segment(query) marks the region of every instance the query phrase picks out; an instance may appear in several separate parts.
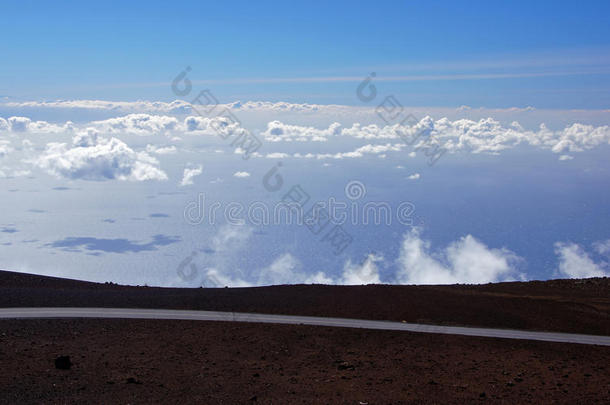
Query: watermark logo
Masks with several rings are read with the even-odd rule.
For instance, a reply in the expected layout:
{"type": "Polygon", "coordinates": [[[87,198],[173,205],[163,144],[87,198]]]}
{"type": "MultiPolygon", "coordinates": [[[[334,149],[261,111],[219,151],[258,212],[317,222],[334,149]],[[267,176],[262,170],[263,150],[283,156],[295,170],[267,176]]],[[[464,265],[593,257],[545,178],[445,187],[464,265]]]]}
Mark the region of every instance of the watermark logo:
{"type": "Polygon", "coordinates": [[[219,224],[264,226],[275,225],[306,225],[315,236],[331,224],[341,226],[347,224],[356,225],[391,225],[396,221],[401,225],[412,226],[417,218],[415,214],[415,204],[409,201],[402,201],[395,207],[388,201],[365,201],[367,190],[365,184],[357,180],[351,180],[344,187],[345,199],[332,196],[325,200],[312,201],[311,195],[299,184],[294,185],[282,195],[281,199],[275,202],[255,201],[247,203],[236,201],[214,201],[204,192],[198,194],[196,200],[188,202],[184,208],[184,221],[190,225],[215,225],[219,224]]]}
{"type": "MultiPolygon", "coordinates": [[[[442,141],[431,135],[429,130],[418,125],[420,121],[406,110],[394,95],[389,95],[376,107],[375,111],[378,117],[382,119],[387,125],[393,125],[397,124],[408,128],[408,133],[399,132],[399,136],[408,146],[414,146],[415,152],[422,152],[428,159],[428,165],[432,166],[448,151],[442,145],[442,141]]],[[[373,101],[377,95],[377,87],[372,83],[377,74],[373,72],[362,81],[358,86],[356,92],[357,98],[361,101],[367,103],[373,101]]]]}
{"type": "Polygon", "coordinates": [[[357,200],[363,198],[366,194],[366,187],[362,182],[358,181],[349,181],[345,187],[345,194],[348,199],[353,200],[357,200]]]}

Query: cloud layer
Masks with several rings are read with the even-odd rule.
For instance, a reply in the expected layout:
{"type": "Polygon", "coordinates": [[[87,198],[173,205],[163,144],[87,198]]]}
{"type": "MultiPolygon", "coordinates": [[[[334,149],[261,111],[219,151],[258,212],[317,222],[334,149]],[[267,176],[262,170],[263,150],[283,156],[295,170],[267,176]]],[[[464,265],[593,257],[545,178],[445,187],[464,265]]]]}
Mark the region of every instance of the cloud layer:
{"type": "Polygon", "coordinates": [[[157,160],[145,152],[136,152],[130,148],[123,142],[116,138],[106,138],[98,136],[94,131],[74,136],[72,146],[65,143],[49,143],[45,151],[39,156],[33,160],[33,164],[55,176],[70,179],[97,180],[106,180],[111,179],[135,181],[154,180],[167,180],[167,175],[160,168],[157,160]]]}

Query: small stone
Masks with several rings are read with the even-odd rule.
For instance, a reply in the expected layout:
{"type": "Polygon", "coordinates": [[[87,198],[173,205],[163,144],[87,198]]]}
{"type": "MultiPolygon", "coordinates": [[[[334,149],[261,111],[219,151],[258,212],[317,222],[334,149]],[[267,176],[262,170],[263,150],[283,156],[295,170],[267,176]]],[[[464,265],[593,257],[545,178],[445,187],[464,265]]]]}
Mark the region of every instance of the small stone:
{"type": "Polygon", "coordinates": [[[60,356],[55,359],[55,367],[58,369],[64,370],[68,370],[71,368],[72,364],[70,360],[70,356],[60,356]]]}

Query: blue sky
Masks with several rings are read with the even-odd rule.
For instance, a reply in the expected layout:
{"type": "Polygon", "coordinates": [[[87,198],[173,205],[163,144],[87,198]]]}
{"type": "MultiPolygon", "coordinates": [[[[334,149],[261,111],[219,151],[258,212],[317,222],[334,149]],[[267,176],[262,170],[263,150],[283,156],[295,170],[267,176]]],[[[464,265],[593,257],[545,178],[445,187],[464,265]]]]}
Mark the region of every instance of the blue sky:
{"type": "Polygon", "coordinates": [[[193,67],[193,80],[207,81],[224,100],[280,100],[296,102],[353,104],[353,82],[335,81],[273,83],[274,79],[323,78],[357,78],[375,70],[382,77],[429,77],[425,80],[390,81],[382,84],[384,91],[399,95],[407,105],[444,106],[468,105],[492,107],[583,108],[606,108],[609,102],[610,52],[610,25],[606,23],[610,5],[603,1],[574,2],[558,1],[553,2],[519,1],[505,3],[476,1],[459,3],[449,1],[356,3],[352,2],[207,2],[185,1],[177,3],[139,2],[59,2],[9,1],[3,3],[0,32],[4,40],[0,45],[3,62],[0,67],[0,95],[23,99],[81,99],[134,100],[141,99],[170,100],[166,84],[185,66],[193,67]],[[489,74],[510,76],[501,78],[476,78],[489,74]],[[249,79],[268,79],[272,82],[252,83],[249,79]]]}
{"type": "Polygon", "coordinates": [[[470,283],[610,275],[610,73],[610,3],[606,2],[399,2],[177,2],[59,2],[7,1],[0,12],[0,166],[0,268],[98,281],[169,286],[245,286],[288,283],[366,284],[371,283],[470,283]],[[286,219],[260,223],[249,211],[254,207],[273,212],[283,200],[301,196],[307,209],[318,201],[349,206],[347,220],[335,214],[317,234],[307,226],[286,223],[286,219]],[[191,90],[177,97],[171,83],[188,65],[191,90]],[[219,216],[197,222],[191,214],[216,205],[219,216]],[[205,89],[219,104],[199,105],[192,100],[205,89]],[[374,98],[358,97],[358,88],[376,90],[374,98]],[[256,139],[261,147],[253,151],[239,141],[256,139]],[[350,242],[337,251],[337,235],[350,242]]]}

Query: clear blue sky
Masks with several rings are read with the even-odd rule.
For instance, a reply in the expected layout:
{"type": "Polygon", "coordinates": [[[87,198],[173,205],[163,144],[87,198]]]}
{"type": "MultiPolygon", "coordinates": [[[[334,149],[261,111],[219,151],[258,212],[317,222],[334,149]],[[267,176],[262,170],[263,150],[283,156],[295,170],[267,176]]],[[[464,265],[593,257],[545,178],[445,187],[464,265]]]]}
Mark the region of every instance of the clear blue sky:
{"type": "Polygon", "coordinates": [[[296,78],[350,78],[376,71],[379,77],[403,77],[382,84],[381,91],[398,95],[405,105],[535,106],[541,108],[610,108],[610,68],[610,1],[526,1],[496,2],[482,1],[376,2],[194,2],[115,1],[93,2],[4,1],[0,18],[0,95],[29,100],[87,98],[121,100],[168,100],[174,98],[166,84],[186,65],[193,66],[192,78],[213,89],[226,101],[238,99],[358,104],[354,96],[355,80],[300,81],[296,78]],[[278,78],[296,79],[277,83],[278,78]]]}

